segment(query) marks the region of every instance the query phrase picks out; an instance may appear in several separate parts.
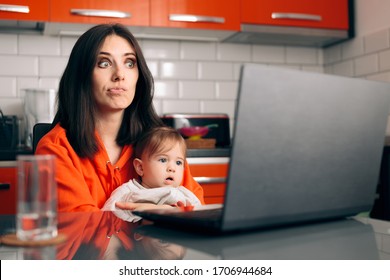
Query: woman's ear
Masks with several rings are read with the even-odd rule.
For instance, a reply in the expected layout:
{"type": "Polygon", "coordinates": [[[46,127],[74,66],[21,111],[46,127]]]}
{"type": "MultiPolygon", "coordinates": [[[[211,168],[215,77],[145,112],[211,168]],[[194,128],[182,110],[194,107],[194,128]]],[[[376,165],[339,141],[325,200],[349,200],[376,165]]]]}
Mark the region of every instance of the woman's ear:
{"type": "Polygon", "coordinates": [[[143,171],[142,160],[138,158],[135,158],[133,161],[133,165],[138,175],[142,177],[143,175],[143,171]]]}

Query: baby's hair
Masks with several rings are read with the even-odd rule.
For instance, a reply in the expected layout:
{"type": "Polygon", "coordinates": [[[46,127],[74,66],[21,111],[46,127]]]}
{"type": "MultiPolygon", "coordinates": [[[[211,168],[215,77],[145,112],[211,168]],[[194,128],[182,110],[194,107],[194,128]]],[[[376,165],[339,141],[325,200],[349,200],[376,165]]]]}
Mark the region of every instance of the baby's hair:
{"type": "Polygon", "coordinates": [[[171,127],[165,126],[160,127],[156,127],[149,130],[140,137],[136,143],[134,147],[134,154],[136,158],[140,158],[143,156],[150,157],[156,154],[163,153],[168,150],[172,148],[175,144],[179,143],[182,148],[184,157],[186,157],[186,143],[184,139],[179,132],[175,129],[171,127]]]}

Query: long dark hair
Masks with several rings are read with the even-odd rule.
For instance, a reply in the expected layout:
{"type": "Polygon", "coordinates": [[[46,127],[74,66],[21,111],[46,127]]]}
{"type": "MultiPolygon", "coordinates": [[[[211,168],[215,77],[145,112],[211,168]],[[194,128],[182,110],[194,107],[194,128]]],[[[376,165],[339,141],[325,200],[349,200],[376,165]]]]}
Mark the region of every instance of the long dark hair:
{"type": "Polygon", "coordinates": [[[118,134],[116,140],[119,146],[123,146],[129,144],[133,144],[143,132],[153,127],[161,126],[162,122],[155,111],[152,101],[154,90],[154,81],[146,62],[141,49],[137,41],[130,31],[124,25],[117,24],[103,24],[95,26],[88,30],[78,39],[73,48],[67,65],[60,81],[58,95],[58,109],[54,119],[53,124],[59,123],[66,130],[68,140],[77,154],[81,157],[87,157],[92,158],[99,148],[95,136],[95,121],[94,117],[95,105],[92,90],[92,78],[93,70],[96,64],[98,54],[106,37],[110,35],[116,35],[125,39],[131,44],[135,51],[139,73],[139,77],[137,82],[135,96],[130,106],[125,109],[123,120],[118,134]]]}

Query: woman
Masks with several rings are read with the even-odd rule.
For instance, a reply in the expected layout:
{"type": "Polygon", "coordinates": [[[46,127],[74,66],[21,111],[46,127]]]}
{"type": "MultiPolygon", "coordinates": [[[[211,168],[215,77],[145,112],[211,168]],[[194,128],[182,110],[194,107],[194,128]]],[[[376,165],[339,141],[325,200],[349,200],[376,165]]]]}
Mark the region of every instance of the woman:
{"type": "MultiPolygon", "coordinates": [[[[58,109],[53,122],[53,129],[39,141],[35,154],[55,154],[57,158],[58,210],[62,212],[81,211],[98,211],[117,187],[137,176],[132,164],[133,151],[132,146],[142,133],[151,128],[161,126],[162,122],[155,112],[152,102],[153,94],[153,80],[141,50],[136,40],[125,26],[118,24],[103,24],[91,28],[80,37],[73,48],[67,65],[60,82],[58,94],[58,109]]],[[[183,185],[193,192],[203,202],[203,191],[199,184],[193,179],[186,164],[183,181],[183,185]]],[[[123,203],[118,206],[124,209],[144,209],[154,206],[146,204],[123,203]]]]}

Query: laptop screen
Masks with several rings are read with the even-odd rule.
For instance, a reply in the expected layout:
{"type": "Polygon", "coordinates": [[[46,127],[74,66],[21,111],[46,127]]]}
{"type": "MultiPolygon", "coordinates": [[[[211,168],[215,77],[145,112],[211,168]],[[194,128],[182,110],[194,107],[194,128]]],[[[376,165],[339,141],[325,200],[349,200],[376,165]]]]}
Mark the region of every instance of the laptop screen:
{"type": "Polygon", "coordinates": [[[262,225],[273,225],[348,216],[363,211],[370,210],[373,204],[378,177],[390,102],[390,84],[381,82],[287,69],[256,64],[245,64],[242,68],[237,104],[223,223],[224,229],[255,227],[262,225]]]}

